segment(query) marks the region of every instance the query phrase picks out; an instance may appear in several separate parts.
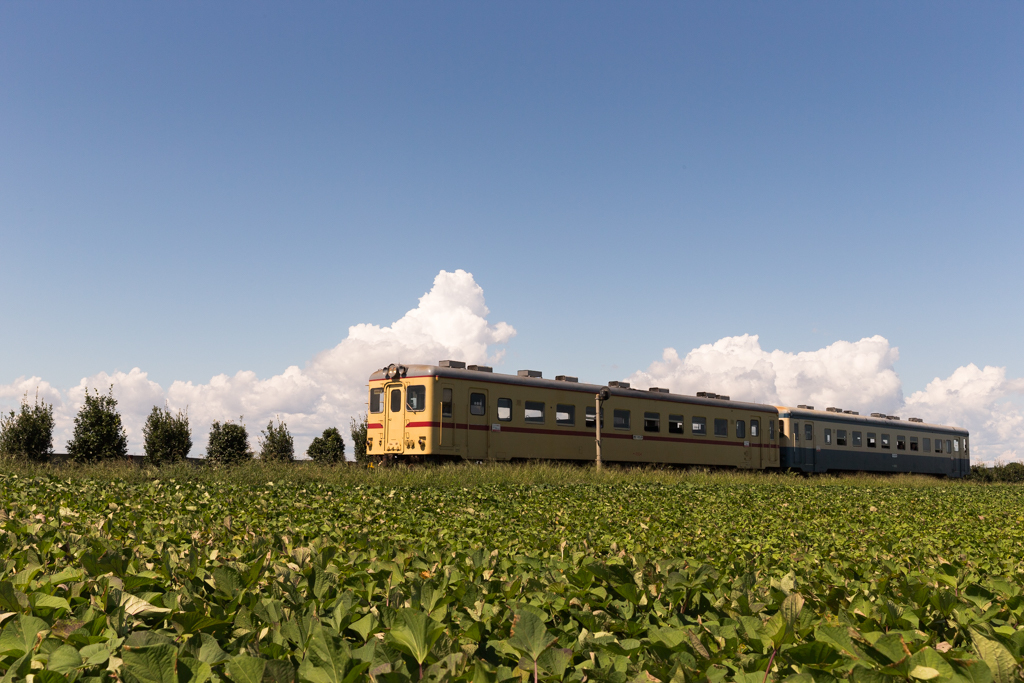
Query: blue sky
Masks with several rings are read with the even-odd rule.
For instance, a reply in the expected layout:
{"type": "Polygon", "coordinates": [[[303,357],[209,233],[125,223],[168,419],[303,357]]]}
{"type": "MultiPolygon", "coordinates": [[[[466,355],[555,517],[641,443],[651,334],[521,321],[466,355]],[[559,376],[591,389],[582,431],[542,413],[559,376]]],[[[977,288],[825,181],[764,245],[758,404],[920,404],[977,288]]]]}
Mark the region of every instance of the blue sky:
{"type": "Polygon", "coordinates": [[[5,3],[0,4],[0,277],[5,335],[0,335],[0,383],[34,375],[65,388],[92,374],[140,367],[162,385],[248,369],[265,378],[333,346],[357,323],[388,325],[412,308],[440,270],[467,269],[484,290],[491,321],[508,321],[519,333],[506,345],[505,370],[530,367],[603,381],[644,369],[669,346],[685,351],[730,335],[758,334],[762,348],[799,352],[880,334],[901,352],[895,367],[908,394],[968,363],[1005,367],[1010,378],[1024,376],[1024,268],[1024,3],[255,3],[5,3]]]}

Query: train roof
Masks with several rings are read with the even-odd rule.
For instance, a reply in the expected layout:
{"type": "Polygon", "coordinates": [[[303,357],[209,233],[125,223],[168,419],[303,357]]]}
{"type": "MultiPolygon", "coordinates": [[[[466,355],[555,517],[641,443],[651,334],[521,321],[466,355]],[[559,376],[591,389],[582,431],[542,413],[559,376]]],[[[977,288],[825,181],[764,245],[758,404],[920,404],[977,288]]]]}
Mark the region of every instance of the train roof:
{"type": "MultiPolygon", "coordinates": [[[[771,405],[714,398],[667,393],[658,391],[591,384],[568,380],[548,379],[496,373],[490,371],[436,366],[432,365],[407,365],[404,377],[408,379],[423,377],[441,377],[473,381],[483,383],[526,386],[578,392],[592,396],[603,388],[608,388],[612,396],[639,398],[678,404],[699,405],[737,409],[763,413],[776,414],[777,408],[771,405]]],[[[387,379],[383,368],[371,374],[370,381],[381,381],[387,379]]]]}
{"type": "Polygon", "coordinates": [[[883,416],[864,416],[841,412],[835,412],[798,407],[776,406],[780,417],[785,418],[825,421],[842,424],[857,426],[913,432],[939,432],[961,436],[969,436],[968,431],[957,427],[920,422],[903,421],[898,418],[891,418],[883,416]]]}

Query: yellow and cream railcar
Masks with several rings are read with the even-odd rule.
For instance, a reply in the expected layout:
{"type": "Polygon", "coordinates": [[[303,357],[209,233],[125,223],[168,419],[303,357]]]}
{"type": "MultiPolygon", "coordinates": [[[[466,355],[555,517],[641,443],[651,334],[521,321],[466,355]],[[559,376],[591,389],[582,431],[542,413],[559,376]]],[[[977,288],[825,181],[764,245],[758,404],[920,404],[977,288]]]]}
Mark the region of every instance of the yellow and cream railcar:
{"type": "MultiPolygon", "coordinates": [[[[594,461],[597,417],[594,397],[604,387],[580,383],[570,376],[544,380],[539,372],[521,370],[518,375],[497,374],[485,367],[444,360],[438,365],[393,365],[371,374],[367,440],[369,455],[398,460],[432,460],[455,459],[486,461],[530,459],[594,461]]],[[[780,465],[777,433],[778,411],[774,406],[732,401],[727,397],[674,395],[662,389],[638,390],[613,381],[608,387],[609,398],[602,402],[601,429],[602,458],[603,462],[695,464],[755,469],[776,468],[780,465]]]]}
{"type": "Polygon", "coordinates": [[[925,423],[915,417],[906,422],[897,417],[877,413],[867,416],[837,408],[816,411],[812,406],[779,407],[780,439],[781,467],[811,472],[848,471],[917,473],[962,477],[970,472],[968,432],[959,428],[925,423]]]}

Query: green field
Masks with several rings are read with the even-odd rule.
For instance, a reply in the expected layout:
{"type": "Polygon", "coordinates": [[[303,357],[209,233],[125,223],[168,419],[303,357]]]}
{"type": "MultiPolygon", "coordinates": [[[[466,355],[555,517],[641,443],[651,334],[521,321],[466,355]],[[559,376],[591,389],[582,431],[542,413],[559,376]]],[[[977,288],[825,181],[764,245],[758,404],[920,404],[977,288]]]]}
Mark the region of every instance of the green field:
{"type": "Polygon", "coordinates": [[[568,467],[453,467],[373,470],[253,464],[237,469],[94,467],[86,469],[8,468],[0,477],[0,671],[4,680],[273,681],[417,680],[714,681],[1019,681],[1024,654],[1024,487],[912,478],[802,478],[793,476],[663,471],[605,471],[568,467]]]}

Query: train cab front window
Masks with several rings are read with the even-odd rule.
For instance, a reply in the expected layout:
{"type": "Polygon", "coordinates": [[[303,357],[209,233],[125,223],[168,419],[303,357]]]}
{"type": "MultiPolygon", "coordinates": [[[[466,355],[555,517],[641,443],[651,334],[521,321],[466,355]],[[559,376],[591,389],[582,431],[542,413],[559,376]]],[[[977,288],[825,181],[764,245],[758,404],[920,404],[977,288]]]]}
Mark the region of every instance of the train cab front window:
{"type": "Polygon", "coordinates": [[[644,432],[651,432],[655,433],[660,432],[660,413],[652,412],[644,412],[644,432]]]}
{"type": "Polygon", "coordinates": [[[401,412],[402,408],[402,392],[400,388],[395,388],[390,391],[390,412],[394,413],[401,412]]]}
{"type": "Polygon", "coordinates": [[[443,388],[442,391],[441,407],[442,413],[442,417],[447,418],[451,418],[453,415],[452,400],[453,390],[450,388],[443,388]]]}
{"type": "Polygon", "coordinates": [[[505,421],[503,422],[511,421],[512,417],[512,400],[508,398],[499,398],[497,401],[497,417],[499,421],[505,421]]]}
{"type": "MultiPolygon", "coordinates": [[[[585,425],[587,428],[594,429],[596,428],[596,407],[588,406],[585,412],[585,425]]],[[[601,428],[604,429],[604,407],[601,410],[601,428]]]]}
{"type": "Polygon", "coordinates": [[[668,422],[668,432],[671,434],[684,434],[684,416],[680,415],[669,415],[668,422]]]}
{"type": "Polygon", "coordinates": [[[486,396],[482,393],[470,393],[470,414],[476,416],[482,416],[486,414],[486,396]]]}
{"type": "Polygon", "coordinates": [[[759,420],[753,418],[750,422],[750,434],[751,438],[759,436],[759,420]]]}
{"type": "Polygon", "coordinates": [[[410,411],[421,411],[425,409],[425,386],[421,385],[407,386],[407,393],[406,408],[410,411]]]}
{"type": "Polygon", "coordinates": [[[746,437],[746,426],[744,420],[737,420],[735,432],[738,439],[742,439],[746,437]]]}
{"type": "Polygon", "coordinates": [[[370,402],[369,409],[370,413],[380,413],[384,411],[383,398],[383,389],[372,389],[370,395],[370,402]]]}

